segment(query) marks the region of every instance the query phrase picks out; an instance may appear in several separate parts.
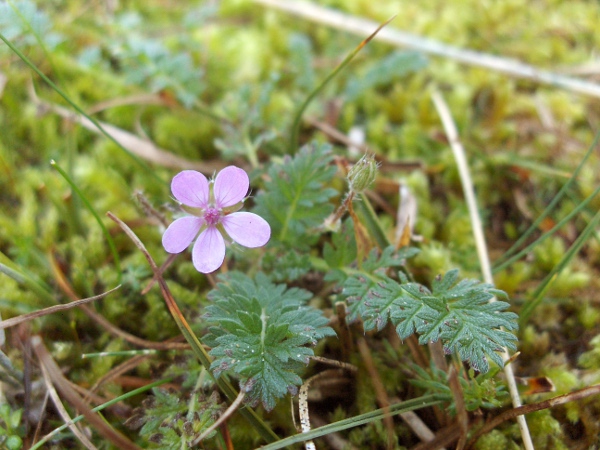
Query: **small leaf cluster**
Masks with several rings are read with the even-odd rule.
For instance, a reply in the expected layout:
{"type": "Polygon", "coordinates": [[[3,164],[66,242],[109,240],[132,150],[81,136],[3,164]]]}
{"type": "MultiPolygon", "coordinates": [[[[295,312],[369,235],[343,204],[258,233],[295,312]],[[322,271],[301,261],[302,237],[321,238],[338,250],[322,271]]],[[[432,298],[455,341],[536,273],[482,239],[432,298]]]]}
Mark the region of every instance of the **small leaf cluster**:
{"type": "MultiPolygon", "coordinates": [[[[389,260],[386,264],[376,263],[372,254],[363,267],[363,271],[352,275],[343,283],[343,294],[350,304],[350,320],[362,319],[365,331],[373,329],[381,330],[391,320],[399,337],[404,340],[414,333],[419,333],[419,343],[424,344],[441,340],[446,354],[457,352],[463,361],[469,361],[472,367],[481,372],[487,372],[489,368],[488,358],[501,367],[504,363],[498,353],[504,348],[515,349],[516,336],[508,331],[517,329],[517,314],[505,311],[510,305],[503,301],[490,301],[494,297],[506,297],[505,293],[477,280],[468,279],[458,280],[458,270],[452,270],[434,280],[431,291],[421,284],[409,281],[403,273],[399,273],[400,282],[386,275],[383,269],[390,264],[389,260]]],[[[391,252],[386,248],[381,259],[390,259],[391,252]]]]}
{"type": "Polygon", "coordinates": [[[304,368],[314,353],[310,347],[315,346],[318,340],[336,333],[327,326],[328,320],[321,311],[305,305],[313,295],[306,290],[273,284],[264,273],[258,273],[254,279],[238,272],[231,272],[221,277],[216,289],[210,292],[208,296],[212,303],[206,310],[204,317],[210,325],[208,334],[203,341],[213,348],[209,353],[215,358],[211,367],[217,377],[224,372],[236,374],[250,404],[262,403],[267,410],[271,410],[278,399],[289,393],[295,393],[302,381],[297,372],[304,368]]]}
{"type": "Polygon", "coordinates": [[[304,249],[316,241],[318,234],[313,232],[333,210],[333,206],[330,202],[331,198],[337,195],[337,191],[325,186],[333,177],[336,171],[336,167],[330,164],[332,157],[330,146],[325,144],[313,143],[305,146],[292,158],[286,156],[281,163],[273,163],[268,171],[268,180],[264,188],[257,197],[255,212],[268,221],[271,226],[273,238],[282,243],[290,245],[297,249],[304,249]]]}
{"type": "MultiPolygon", "coordinates": [[[[508,398],[508,394],[505,388],[504,384],[497,384],[493,377],[498,371],[491,371],[487,373],[481,373],[476,376],[470,368],[468,377],[463,374],[459,375],[458,379],[461,386],[465,407],[467,411],[474,411],[480,408],[491,409],[501,407],[508,398]]],[[[422,368],[416,365],[413,367],[418,377],[410,383],[423,389],[428,393],[433,393],[447,395],[448,409],[451,414],[455,414],[455,406],[448,378],[448,373],[432,365],[429,372],[422,368]]]]}
{"type": "Polygon", "coordinates": [[[14,410],[6,403],[0,405],[0,448],[4,448],[10,450],[17,450],[23,447],[23,443],[21,436],[24,436],[24,428],[21,424],[23,409],[18,409],[14,410]]]}
{"type": "MultiPolygon", "coordinates": [[[[218,417],[219,411],[223,409],[218,401],[218,395],[215,391],[209,398],[205,398],[200,392],[194,392],[187,402],[183,400],[180,392],[170,392],[164,389],[154,388],[153,395],[144,400],[141,407],[135,409],[132,416],[124,424],[131,429],[141,428],[140,435],[148,440],[154,448],[167,449],[173,449],[188,448],[195,439],[213,424],[218,417]]],[[[215,435],[216,431],[206,437],[208,439],[215,435]]]]}

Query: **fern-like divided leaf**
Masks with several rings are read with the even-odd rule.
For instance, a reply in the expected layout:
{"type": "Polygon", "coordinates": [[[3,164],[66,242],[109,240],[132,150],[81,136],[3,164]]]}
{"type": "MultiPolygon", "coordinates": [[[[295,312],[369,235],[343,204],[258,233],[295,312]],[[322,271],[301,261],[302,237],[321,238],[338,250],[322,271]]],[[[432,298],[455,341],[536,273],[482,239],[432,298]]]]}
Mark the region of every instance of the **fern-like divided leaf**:
{"type": "Polygon", "coordinates": [[[417,332],[421,344],[441,340],[447,353],[457,352],[463,361],[469,361],[472,367],[481,372],[487,372],[489,368],[488,358],[500,366],[504,364],[498,352],[504,347],[515,350],[516,337],[508,331],[517,329],[517,314],[505,311],[510,305],[503,301],[490,302],[493,296],[506,297],[505,293],[477,280],[465,279],[458,282],[458,270],[451,270],[443,277],[436,279],[433,284],[433,292],[418,283],[408,283],[401,274],[402,284],[384,275],[375,276],[368,278],[363,275],[356,275],[345,281],[344,292],[351,304],[351,312],[363,319],[365,331],[376,327],[380,331],[387,323],[388,319],[392,321],[400,338],[404,339],[417,332]]]}
{"type": "Polygon", "coordinates": [[[263,274],[259,272],[254,281],[241,273],[232,272],[222,277],[216,289],[209,294],[209,298],[213,303],[207,307],[205,317],[211,326],[204,342],[213,347],[210,353],[215,359],[211,367],[217,377],[223,372],[232,372],[240,378],[242,388],[247,392],[247,397],[250,404],[262,403],[267,410],[273,409],[277,399],[289,393],[295,393],[302,381],[297,372],[305,367],[313,353],[311,347],[324,337],[335,335],[334,331],[326,326],[328,321],[319,310],[304,305],[312,296],[310,292],[297,288],[288,289],[285,285],[275,285],[263,274]]]}
{"type": "MultiPolygon", "coordinates": [[[[159,448],[164,450],[188,448],[194,440],[214,423],[223,407],[219,403],[216,392],[207,399],[201,392],[193,392],[187,401],[182,400],[181,392],[173,393],[162,389],[154,388],[153,395],[142,402],[142,406],[135,409],[132,416],[124,424],[131,429],[141,428],[140,435],[149,441],[149,448],[159,448]]],[[[207,439],[215,435],[216,431],[210,434],[207,439]]]]}
{"type": "Polygon", "coordinates": [[[326,184],[332,179],[336,171],[336,167],[329,164],[332,158],[330,150],[330,146],[322,144],[310,144],[305,146],[292,158],[286,157],[282,163],[272,165],[268,172],[269,180],[262,191],[257,195],[255,212],[267,220],[272,227],[272,237],[284,243],[293,244],[295,248],[307,247],[319,237],[316,233],[309,233],[310,229],[318,227],[333,210],[333,205],[328,201],[338,193],[333,188],[327,188],[326,184]]]}
{"type": "Polygon", "coordinates": [[[418,253],[418,249],[407,247],[396,251],[393,246],[388,246],[380,255],[375,248],[370,253],[368,257],[362,264],[361,271],[347,278],[343,285],[343,295],[347,297],[350,304],[348,318],[350,322],[363,318],[365,332],[375,328],[379,331],[384,328],[388,321],[390,312],[390,305],[386,305],[378,295],[376,289],[378,285],[388,279],[385,275],[385,271],[391,267],[400,267],[405,264],[405,260],[418,253]]]}

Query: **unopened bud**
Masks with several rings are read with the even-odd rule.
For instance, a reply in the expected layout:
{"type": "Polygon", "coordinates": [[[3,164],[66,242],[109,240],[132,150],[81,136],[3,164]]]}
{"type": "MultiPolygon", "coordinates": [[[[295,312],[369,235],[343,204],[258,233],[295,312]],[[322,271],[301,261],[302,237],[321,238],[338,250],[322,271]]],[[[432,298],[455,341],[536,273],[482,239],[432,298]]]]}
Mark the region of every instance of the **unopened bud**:
{"type": "Polygon", "coordinates": [[[378,164],[375,160],[374,155],[370,154],[365,154],[350,170],[347,177],[349,184],[350,190],[356,193],[361,193],[371,185],[375,179],[377,172],[378,164]]]}

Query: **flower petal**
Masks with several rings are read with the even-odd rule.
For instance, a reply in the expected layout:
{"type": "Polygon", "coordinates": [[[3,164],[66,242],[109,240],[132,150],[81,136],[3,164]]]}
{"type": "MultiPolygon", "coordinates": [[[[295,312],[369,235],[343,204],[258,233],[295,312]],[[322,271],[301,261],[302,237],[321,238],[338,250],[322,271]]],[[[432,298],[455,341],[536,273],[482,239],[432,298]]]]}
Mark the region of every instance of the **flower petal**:
{"type": "Polygon", "coordinates": [[[228,215],[222,218],[221,222],[225,230],[232,239],[239,244],[246,247],[254,248],[263,246],[269,241],[271,233],[270,225],[261,217],[255,214],[247,212],[236,212],[228,215]]]}
{"type": "Polygon", "coordinates": [[[195,269],[202,273],[209,273],[218,269],[223,263],[225,255],[225,245],[224,240],[221,234],[216,228],[211,226],[201,233],[193,247],[192,255],[192,259],[195,269]]]}
{"type": "Polygon", "coordinates": [[[232,206],[241,201],[247,194],[249,187],[249,180],[248,176],[244,170],[234,166],[228,166],[221,170],[216,177],[214,185],[214,194],[216,206],[220,208],[232,206]]]}
{"type": "Polygon", "coordinates": [[[173,179],[171,185],[171,190],[175,198],[184,205],[195,207],[205,207],[208,202],[209,196],[209,186],[207,178],[202,173],[191,170],[185,170],[176,175],[173,179]]]}
{"type": "Polygon", "coordinates": [[[179,253],[185,250],[192,242],[197,235],[204,222],[202,218],[190,216],[186,216],[178,219],[173,222],[164,233],[162,239],[163,246],[168,253],[179,253]]]}

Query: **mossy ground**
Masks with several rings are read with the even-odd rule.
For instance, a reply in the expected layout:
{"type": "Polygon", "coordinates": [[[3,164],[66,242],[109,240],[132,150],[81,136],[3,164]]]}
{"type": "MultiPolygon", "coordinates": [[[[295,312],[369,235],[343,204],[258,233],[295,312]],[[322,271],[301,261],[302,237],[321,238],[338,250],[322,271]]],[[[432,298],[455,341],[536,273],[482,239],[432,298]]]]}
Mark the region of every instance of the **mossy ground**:
{"type": "MultiPolygon", "coordinates": [[[[299,104],[361,39],[353,35],[244,1],[178,3],[157,1],[121,1],[113,10],[111,2],[37,2],[8,2],[21,12],[2,24],[0,31],[86,111],[109,100],[93,117],[149,140],[177,156],[202,164],[259,166],[284,155],[291,122],[299,104]]],[[[472,278],[481,276],[458,172],[430,94],[440,88],[452,112],[469,159],[492,259],[500,257],[540,214],[566,182],[600,129],[599,99],[457,63],[449,57],[401,56],[413,68],[397,74],[398,66],[381,65],[401,50],[375,40],[331,83],[309,108],[307,115],[347,133],[351,127],[362,127],[370,150],[385,160],[376,185],[380,219],[393,238],[398,183],[409,185],[419,204],[415,232],[424,238],[413,270],[423,281],[457,266],[472,278]],[[396,170],[397,162],[421,161],[418,171],[396,170]]],[[[179,334],[157,290],[139,294],[151,277],[145,259],[103,215],[109,210],[131,225],[158,262],[167,258],[160,243],[161,226],[134,197],[136,191],[170,218],[168,181],[177,169],[136,160],[107,139],[88,131],[37,103],[31,90],[44,102],[65,105],[61,98],[2,44],[0,54],[0,118],[0,263],[22,274],[26,281],[0,274],[0,308],[3,319],[68,301],[68,288],[83,299],[123,283],[120,292],[91,307],[118,328],[150,341],[163,341],[179,334]],[[102,229],[62,176],[48,164],[51,159],[64,169],[102,217],[120,254],[121,277],[102,229]]],[[[554,0],[378,2],[357,0],[319,2],[357,16],[383,21],[397,14],[390,26],[457,46],[520,60],[557,73],[578,75],[600,83],[596,52],[600,45],[600,10],[596,1],[554,0]]],[[[600,382],[600,238],[596,232],[552,284],[532,317],[519,331],[520,352],[514,368],[518,376],[548,376],[556,385],[556,393],[524,397],[529,403],[600,382]]],[[[3,349],[14,365],[39,381],[39,369],[25,363],[28,337],[39,333],[70,380],[88,389],[124,357],[81,359],[81,354],[132,349],[80,311],[72,310],[29,322],[24,328],[8,330],[3,349]]],[[[600,207],[595,198],[573,220],[519,261],[494,275],[498,288],[508,291],[517,314],[545,275],[555,267],[600,207]]],[[[528,417],[536,448],[597,448],[600,429],[600,399],[591,398],[528,417]]],[[[184,313],[193,321],[202,313],[210,283],[183,257],[170,269],[169,283],[184,313]]],[[[574,185],[529,240],[544,234],[595,190],[599,183],[597,150],[587,161],[574,185]]],[[[388,395],[411,395],[400,361],[407,356],[396,341],[381,337],[371,343],[388,395]]],[[[99,389],[105,400],[153,379],[181,354],[160,353],[99,389]]],[[[356,394],[354,404],[341,402],[339,408],[317,407],[320,415],[330,421],[378,408],[367,374],[348,390],[356,394]]],[[[514,448],[520,437],[513,424],[505,424],[479,441],[478,448],[514,448]]],[[[380,422],[351,431],[345,438],[359,447],[385,444],[386,429],[380,422]]],[[[281,436],[293,433],[286,403],[267,417],[281,436]]],[[[243,449],[258,443],[242,420],[231,424],[233,441],[243,449]]],[[[41,434],[56,428],[61,419],[49,407],[42,416],[41,434]]],[[[29,415],[42,414],[43,390],[29,393],[29,415]]],[[[117,429],[140,399],[134,397],[121,413],[106,414],[117,429]]],[[[323,277],[303,276],[294,283],[319,293],[323,277]]],[[[402,446],[417,444],[408,429],[400,421],[395,428],[402,446]]],[[[328,138],[305,122],[301,140],[328,138]]],[[[14,411],[23,407],[24,393],[7,397],[14,411]]],[[[26,437],[22,422],[17,433],[30,443],[35,430],[30,423],[26,437]]],[[[322,355],[336,358],[336,343],[321,347],[322,355]]],[[[56,445],[77,445],[71,436],[60,435],[56,445]]],[[[239,267],[252,266],[242,253],[239,267]]],[[[336,153],[347,156],[348,148],[337,146],[336,153]]],[[[146,445],[134,432],[130,438],[146,445]]]]}

